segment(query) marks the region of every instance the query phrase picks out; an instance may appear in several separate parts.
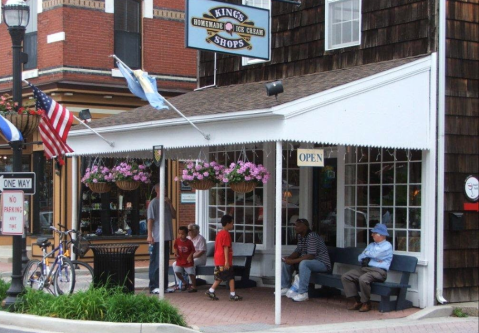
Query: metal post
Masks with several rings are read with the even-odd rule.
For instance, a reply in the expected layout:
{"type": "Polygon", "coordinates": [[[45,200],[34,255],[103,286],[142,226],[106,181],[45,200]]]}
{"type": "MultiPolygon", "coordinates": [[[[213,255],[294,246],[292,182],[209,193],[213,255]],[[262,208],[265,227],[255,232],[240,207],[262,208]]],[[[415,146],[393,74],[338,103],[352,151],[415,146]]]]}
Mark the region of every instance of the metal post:
{"type": "MultiPolygon", "coordinates": [[[[26,240],[24,244],[21,234],[17,236],[13,236],[12,257],[12,274],[11,287],[6,291],[7,297],[2,303],[2,307],[10,307],[16,303],[18,295],[23,291],[22,274],[22,251],[24,248],[26,254],[26,240]]],[[[8,28],[12,41],[13,69],[13,101],[18,103],[18,107],[22,107],[22,81],[21,77],[22,73],[22,44],[25,33],[25,27],[16,26],[8,28]]],[[[22,172],[22,151],[23,141],[11,141],[9,143],[13,151],[13,172],[22,172]]]]}

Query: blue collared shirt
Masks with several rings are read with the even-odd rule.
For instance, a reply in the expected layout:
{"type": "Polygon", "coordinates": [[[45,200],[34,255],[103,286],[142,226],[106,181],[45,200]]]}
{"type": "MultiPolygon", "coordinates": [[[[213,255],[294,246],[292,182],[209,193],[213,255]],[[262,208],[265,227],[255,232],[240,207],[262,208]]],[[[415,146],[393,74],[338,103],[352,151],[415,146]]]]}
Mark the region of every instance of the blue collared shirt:
{"type": "Polygon", "coordinates": [[[380,268],[388,271],[393,257],[393,251],[391,243],[385,240],[379,243],[374,242],[370,243],[364,251],[358,257],[358,261],[361,262],[365,258],[371,258],[368,266],[380,268]]]}

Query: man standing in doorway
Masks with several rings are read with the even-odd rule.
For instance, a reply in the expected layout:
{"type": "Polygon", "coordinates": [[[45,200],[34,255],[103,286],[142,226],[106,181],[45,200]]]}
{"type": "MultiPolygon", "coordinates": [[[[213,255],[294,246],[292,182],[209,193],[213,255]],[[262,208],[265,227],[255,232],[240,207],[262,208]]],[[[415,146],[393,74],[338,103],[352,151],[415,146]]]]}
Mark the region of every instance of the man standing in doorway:
{"type": "MultiPolygon", "coordinates": [[[[160,193],[159,188],[159,183],[154,186],[154,189],[158,195],[149,203],[147,214],[147,241],[149,244],[153,244],[153,249],[150,255],[149,272],[149,289],[151,294],[159,294],[159,238],[160,234],[159,217],[159,197],[160,193]]],[[[169,255],[169,243],[173,238],[172,218],[176,218],[176,212],[170,200],[165,197],[164,221],[165,225],[164,246],[164,267],[165,273],[164,278],[165,286],[164,284],[165,291],[168,287],[168,277],[169,255]]]]}

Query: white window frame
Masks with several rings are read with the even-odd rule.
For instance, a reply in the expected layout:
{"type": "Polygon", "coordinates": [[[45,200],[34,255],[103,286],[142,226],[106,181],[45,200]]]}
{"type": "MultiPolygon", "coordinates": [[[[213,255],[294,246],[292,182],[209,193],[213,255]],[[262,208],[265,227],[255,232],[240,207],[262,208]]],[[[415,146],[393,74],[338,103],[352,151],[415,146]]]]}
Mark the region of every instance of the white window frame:
{"type": "Polygon", "coordinates": [[[359,45],[361,44],[361,37],[362,15],[362,0],[326,0],[325,5],[325,50],[331,50],[349,47],[359,45]],[[357,1],[359,6],[359,15],[358,19],[359,23],[358,36],[357,35],[358,40],[356,41],[346,43],[342,43],[334,45],[329,45],[332,43],[330,35],[333,33],[331,25],[333,24],[330,18],[330,7],[333,5],[344,2],[348,2],[350,1],[357,1]]]}
{"type": "MultiPolygon", "coordinates": [[[[393,211],[389,228],[390,240],[395,253],[406,253],[412,255],[418,255],[425,252],[423,240],[425,236],[424,229],[425,220],[424,203],[426,199],[424,193],[424,162],[421,153],[421,158],[410,159],[411,153],[409,150],[405,150],[407,154],[407,160],[401,159],[397,159],[399,149],[388,149],[384,148],[375,156],[369,156],[369,162],[367,156],[372,153],[368,153],[370,148],[364,147],[347,147],[345,154],[345,164],[346,168],[353,167],[353,172],[349,175],[351,179],[343,183],[344,189],[348,188],[352,189],[351,195],[352,204],[348,205],[346,201],[346,191],[344,191],[341,207],[345,213],[348,209],[354,212],[356,216],[359,213],[365,216],[364,226],[357,226],[357,217],[352,220],[353,224],[348,226],[346,214],[344,216],[344,230],[343,241],[344,246],[364,247],[371,242],[370,231],[374,225],[369,225],[370,215],[370,211],[379,211],[379,219],[382,220],[382,217],[386,211],[393,211]],[[379,166],[379,170],[384,170],[383,166],[390,165],[394,165],[393,174],[395,179],[391,182],[386,182],[383,180],[384,172],[380,173],[380,182],[371,183],[369,178],[371,173],[370,169],[372,165],[379,166]],[[406,182],[399,182],[396,175],[397,165],[407,164],[406,182]],[[393,194],[392,203],[385,204],[383,201],[383,187],[394,187],[393,194]],[[420,164],[421,170],[420,176],[421,178],[420,182],[411,182],[411,167],[420,164]],[[397,191],[397,187],[407,188],[406,193],[406,203],[398,205],[396,199],[397,191]],[[361,165],[367,167],[367,179],[366,183],[358,184],[358,167],[361,165]],[[410,212],[419,211],[421,217],[419,221],[420,225],[416,228],[410,226],[410,212]],[[410,234],[418,233],[420,238],[419,241],[419,251],[410,251],[410,237],[418,237],[410,234]],[[411,203],[409,196],[413,188],[420,189],[416,194],[421,196],[421,202],[418,206],[411,203]],[[379,188],[379,204],[372,204],[370,201],[370,192],[373,187],[379,188]],[[397,209],[405,210],[406,214],[406,218],[405,225],[397,226],[397,209]],[[358,194],[358,188],[366,188],[366,204],[360,204],[357,202],[358,194]],[[358,231],[366,230],[366,236],[367,244],[358,245],[358,231]],[[397,234],[405,234],[405,249],[397,249],[396,241],[397,237],[404,237],[397,234]],[[353,243],[348,242],[348,229],[353,237],[353,243]],[[381,157],[388,153],[391,157],[386,161],[381,157]]],[[[346,171],[344,176],[347,178],[346,171]]]]}
{"type": "MultiPolygon", "coordinates": [[[[271,35],[271,0],[242,0],[242,4],[245,5],[262,8],[270,10],[269,11],[269,17],[270,25],[269,30],[271,35]]],[[[270,53],[269,51],[270,55],[268,60],[264,59],[260,59],[247,57],[242,57],[242,66],[247,66],[266,62],[271,61],[271,52],[270,53]]],[[[269,49],[271,50],[271,37],[269,40],[269,49]]]]}

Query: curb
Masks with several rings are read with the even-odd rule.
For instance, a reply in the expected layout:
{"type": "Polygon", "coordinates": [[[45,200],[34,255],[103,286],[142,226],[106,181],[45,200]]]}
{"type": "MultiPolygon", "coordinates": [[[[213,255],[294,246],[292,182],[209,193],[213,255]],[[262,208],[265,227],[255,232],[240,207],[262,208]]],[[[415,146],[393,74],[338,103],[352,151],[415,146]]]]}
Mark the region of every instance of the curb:
{"type": "Polygon", "coordinates": [[[131,323],[123,323],[103,322],[89,321],[71,320],[45,317],[23,314],[17,314],[0,311],[0,322],[5,325],[18,327],[20,322],[23,329],[30,329],[34,330],[40,328],[44,331],[48,331],[52,333],[58,333],[62,332],[75,333],[93,332],[112,333],[124,332],[135,333],[153,333],[157,332],[172,333],[198,333],[198,331],[192,329],[170,324],[153,324],[131,323]]]}
{"type": "Polygon", "coordinates": [[[433,306],[425,308],[413,314],[406,317],[407,318],[411,320],[418,320],[434,318],[443,317],[448,317],[452,315],[453,311],[453,306],[449,305],[441,305],[439,306],[433,306]]]}

